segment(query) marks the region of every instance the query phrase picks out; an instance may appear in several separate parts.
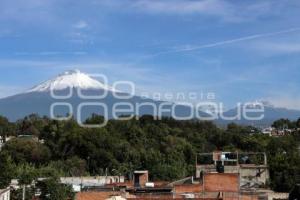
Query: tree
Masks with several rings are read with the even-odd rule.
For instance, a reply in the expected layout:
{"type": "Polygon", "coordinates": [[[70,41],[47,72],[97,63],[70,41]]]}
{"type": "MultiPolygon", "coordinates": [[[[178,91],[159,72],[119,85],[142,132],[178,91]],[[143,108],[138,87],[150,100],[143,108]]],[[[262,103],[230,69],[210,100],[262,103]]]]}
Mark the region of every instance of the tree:
{"type": "Polygon", "coordinates": [[[11,179],[15,177],[15,172],[16,166],[14,165],[12,160],[10,156],[6,153],[1,152],[0,155],[0,188],[5,188],[9,186],[11,182],[11,179]]]}
{"type": "Polygon", "coordinates": [[[23,187],[22,188],[23,192],[22,193],[22,199],[25,200],[26,194],[26,188],[29,184],[30,187],[31,185],[36,178],[37,178],[37,174],[36,170],[33,165],[26,164],[22,164],[24,165],[19,166],[17,171],[18,175],[17,174],[18,180],[18,184],[23,187]]]}
{"type": "Polygon", "coordinates": [[[32,139],[17,138],[11,140],[6,143],[2,150],[3,151],[8,153],[14,161],[16,163],[22,163],[26,162],[36,164],[42,164],[48,161],[50,157],[51,156],[50,151],[47,147],[39,142],[32,139]]]}
{"type": "Polygon", "coordinates": [[[17,130],[18,135],[32,135],[39,136],[40,132],[43,130],[44,126],[48,124],[49,120],[49,119],[45,117],[43,118],[40,117],[36,114],[32,114],[28,116],[21,120],[18,120],[17,122],[18,132],[17,130]]]}
{"type": "Polygon", "coordinates": [[[40,189],[41,193],[40,197],[38,197],[42,200],[65,200],[74,199],[75,196],[73,192],[72,191],[72,187],[68,185],[64,185],[60,183],[59,179],[56,177],[51,177],[47,179],[46,179],[43,181],[38,182],[37,187],[40,189]]]}
{"type": "Polygon", "coordinates": [[[69,159],[68,159],[64,162],[64,166],[65,170],[66,171],[68,172],[70,176],[74,176],[77,177],[82,176],[86,174],[86,161],[76,156],[69,159]]]}
{"type": "Polygon", "coordinates": [[[296,182],[296,178],[299,172],[300,168],[299,169],[300,163],[300,156],[297,148],[298,146],[296,140],[291,136],[287,136],[280,138],[272,138],[269,142],[267,147],[268,159],[269,168],[271,179],[271,186],[275,191],[284,192],[291,190],[293,186],[296,182]]]}
{"type": "MultiPolygon", "coordinates": [[[[11,189],[11,200],[19,200],[23,198],[23,188],[18,188],[20,189],[11,189]]],[[[26,190],[25,200],[32,200],[35,194],[35,188],[33,187],[27,187],[26,190]]]]}
{"type": "Polygon", "coordinates": [[[272,127],[273,127],[277,129],[285,129],[290,128],[288,129],[295,128],[296,128],[296,123],[294,122],[292,122],[288,119],[280,119],[275,121],[274,121],[272,125],[272,127]]]}
{"type": "Polygon", "coordinates": [[[300,128],[300,119],[299,117],[296,123],[297,128],[300,128]]]}
{"type": "MultiPolygon", "coordinates": [[[[41,118],[36,115],[31,115],[16,123],[9,123],[7,119],[0,117],[0,128],[3,133],[7,133],[3,127],[16,127],[18,133],[24,133],[37,134],[43,143],[31,138],[22,138],[12,139],[4,145],[0,158],[0,183],[6,187],[11,178],[17,178],[31,180],[32,175],[29,169],[34,168],[39,177],[49,178],[40,185],[44,188],[43,196],[47,199],[51,194],[53,199],[67,196],[68,187],[60,184],[58,180],[50,177],[71,176],[79,176],[87,174],[98,175],[109,173],[126,175],[130,178],[133,171],[139,169],[148,169],[152,180],[174,180],[194,174],[196,153],[213,151],[217,149],[225,151],[254,151],[267,152],[270,175],[270,181],[272,189],[283,191],[289,191],[295,182],[295,178],[300,169],[300,156],[297,148],[300,144],[300,134],[295,133],[278,138],[274,138],[267,135],[258,134],[254,127],[229,124],[227,128],[219,128],[212,122],[191,120],[187,121],[180,121],[167,117],[157,121],[151,116],[143,116],[140,120],[134,119],[125,121],[115,120],[109,120],[106,127],[90,129],[80,127],[74,119],[67,121],[57,121],[45,118],[41,118]],[[23,172],[22,176],[15,175],[13,168],[18,165],[18,171],[23,172]],[[56,197],[56,193],[63,196],[56,197]]],[[[273,126],[280,128],[292,128],[300,125],[300,120],[293,122],[286,119],[282,119],[274,122],[273,126]]],[[[100,116],[94,115],[85,122],[88,123],[100,123],[104,118],[100,116]]],[[[27,187],[26,198],[30,196],[34,188],[27,187]]],[[[21,181],[24,185],[31,181],[21,181]]]]}
{"type": "Polygon", "coordinates": [[[9,123],[8,119],[4,117],[0,116],[0,138],[1,136],[4,141],[5,141],[7,136],[10,135],[12,135],[14,131],[13,132],[13,127],[11,123],[9,123]]]}

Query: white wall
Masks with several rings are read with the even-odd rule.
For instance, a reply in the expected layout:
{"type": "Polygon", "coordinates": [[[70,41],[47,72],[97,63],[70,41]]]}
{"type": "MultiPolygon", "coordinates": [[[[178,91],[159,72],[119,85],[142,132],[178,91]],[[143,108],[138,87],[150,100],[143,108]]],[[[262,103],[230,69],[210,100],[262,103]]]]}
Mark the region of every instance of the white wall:
{"type": "Polygon", "coordinates": [[[0,190],[0,200],[10,200],[10,190],[8,189],[6,190],[0,190]]]}

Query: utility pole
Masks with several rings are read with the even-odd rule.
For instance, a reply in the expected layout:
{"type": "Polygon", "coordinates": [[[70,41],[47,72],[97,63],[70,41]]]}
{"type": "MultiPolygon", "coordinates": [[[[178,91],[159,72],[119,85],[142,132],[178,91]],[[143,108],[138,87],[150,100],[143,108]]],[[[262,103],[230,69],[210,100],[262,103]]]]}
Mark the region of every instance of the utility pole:
{"type": "Polygon", "coordinates": [[[22,200],[25,200],[25,193],[26,187],[24,183],[23,187],[22,200]]]}
{"type": "Polygon", "coordinates": [[[105,185],[107,183],[108,169],[107,167],[105,170],[105,185]]]}

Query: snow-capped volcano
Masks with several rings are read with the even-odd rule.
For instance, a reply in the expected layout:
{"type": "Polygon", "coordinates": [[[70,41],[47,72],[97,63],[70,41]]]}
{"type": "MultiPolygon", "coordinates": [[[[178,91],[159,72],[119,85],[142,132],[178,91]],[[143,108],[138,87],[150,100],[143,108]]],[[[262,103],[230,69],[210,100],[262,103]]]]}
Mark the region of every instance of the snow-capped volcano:
{"type": "Polygon", "coordinates": [[[263,106],[266,107],[272,108],[276,107],[270,102],[265,100],[256,100],[252,102],[247,102],[246,106],[247,104],[247,108],[248,107],[254,108],[263,106]]]}
{"type": "Polygon", "coordinates": [[[54,78],[47,81],[34,87],[27,91],[28,92],[46,92],[52,90],[63,90],[69,88],[78,88],[87,90],[88,89],[100,89],[112,91],[116,91],[111,87],[102,83],[99,81],[90,77],[88,74],[83,73],[78,70],[71,70],[63,73],[54,78]]]}
{"type": "MultiPolygon", "coordinates": [[[[107,85],[105,79],[103,83],[92,77],[98,78],[96,74],[90,76],[77,70],[71,70],[63,73],[54,78],[34,87],[26,92],[0,99],[0,115],[7,117],[10,121],[15,121],[33,113],[39,114],[41,116],[46,116],[56,118],[53,116],[71,116],[78,120],[83,121],[94,114],[101,115],[108,119],[114,119],[119,116],[124,115],[157,115],[155,110],[164,102],[140,97],[139,96],[131,95],[115,89],[107,85]],[[69,88],[74,89],[82,89],[85,93],[75,92],[70,92],[71,96],[67,95],[69,88]],[[53,90],[56,90],[55,97],[49,91],[53,90]],[[132,109],[128,111],[128,104],[132,109]],[[58,96],[64,98],[57,98],[58,96]]],[[[173,112],[178,116],[189,116],[190,108],[183,105],[179,105],[174,108],[172,103],[164,106],[164,110],[169,110],[163,112],[163,116],[171,116],[173,112]]],[[[199,111],[199,115],[206,114],[199,111]]]]}
{"type": "MultiPolygon", "coordinates": [[[[113,119],[117,116],[126,115],[156,115],[161,111],[158,110],[163,104],[163,116],[172,117],[176,114],[176,117],[185,117],[191,115],[191,108],[187,106],[181,105],[174,106],[175,104],[171,102],[162,102],[133,95],[128,98],[119,98],[128,96],[128,94],[114,89],[106,84],[104,79],[103,83],[97,80],[97,76],[90,76],[77,70],[67,71],[50,80],[46,81],[41,84],[34,87],[26,92],[0,99],[0,115],[7,117],[10,121],[15,121],[33,113],[39,114],[41,116],[46,116],[50,117],[57,116],[67,116],[71,115],[76,119],[85,120],[93,114],[99,114],[109,119],[113,119]],[[84,93],[70,91],[71,96],[67,96],[69,88],[74,89],[83,89],[84,93]],[[55,90],[56,97],[54,97],[49,91],[55,90]],[[131,109],[128,113],[128,104],[131,109]],[[56,98],[58,96],[64,98],[56,98]]],[[[220,123],[226,123],[233,122],[246,124],[249,123],[264,123],[269,124],[280,118],[287,118],[293,120],[299,118],[300,111],[274,107],[266,102],[256,101],[247,105],[255,108],[263,103],[264,107],[264,119],[257,122],[249,121],[245,118],[238,120],[225,121],[219,120],[220,123]]],[[[238,108],[234,108],[222,113],[225,116],[236,116],[236,113],[240,112],[238,108]]],[[[199,110],[197,117],[202,116],[207,117],[210,110],[199,110]]]]}
{"type": "MultiPolygon", "coordinates": [[[[262,126],[268,125],[266,126],[268,126],[272,124],[272,122],[281,118],[286,118],[292,120],[297,120],[300,116],[300,111],[298,110],[283,108],[274,106],[273,104],[265,100],[257,100],[253,102],[248,102],[226,111],[227,112],[223,112],[224,117],[225,116],[237,116],[237,112],[238,114],[240,109],[241,113],[243,113],[247,111],[245,110],[251,108],[253,109],[257,109],[262,110],[257,112],[254,110],[246,115],[249,116],[245,117],[245,113],[241,115],[241,119],[236,119],[229,121],[227,121],[227,123],[232,122],[243,124],[262,126]],[[260,120],[249,120],[249,118],[248,117],[255,117],[259,118],[263,113],[263,118],[260,120]]],[[[220,121],[222,122],[220,123],[226,123],[224,122],[220,121]]]]}

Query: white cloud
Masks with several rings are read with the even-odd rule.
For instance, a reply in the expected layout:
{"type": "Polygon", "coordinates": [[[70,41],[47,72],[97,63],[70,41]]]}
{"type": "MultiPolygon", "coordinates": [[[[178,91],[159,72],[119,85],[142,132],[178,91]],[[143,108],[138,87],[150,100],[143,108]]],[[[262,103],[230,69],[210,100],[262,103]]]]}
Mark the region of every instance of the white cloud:
{"type": "Polygon", "coordinates": [[[123,9],[126,8],[132,8],[132,9],[148,13],[159,14],[173,14],[177,15],[179,14],[184,15],[197,14],[205,16],[214,17],[218,18],[226,22],[238,22],[251,21],[256,19],[262,16],[271,14],[279,14],[279,12],[275,12],[276,8],[281,6],[281,2],[276,2],[276,3],[269,1],[252,1],[247,3],[243,2],[239,2],[223,0],[160,0],[121,0],[123,1],[115,0],[110,0],[109,3],[106,1],[104,1],[106,5],[109,5],[123,9]]]}
{"type": "Polygon", "coordinates": [[[77,29],[83,29],[88,27],[88,23],[87,22],[83,20],[80,20],[72,26],[77,29]]]}
{"type": "Polygon", "coordinates": [[[25,88],[17,86],[10,86],[4,85],[0,85],[0,98],[2,98],[16,94],[22,91],[24,91],[25,88]]]}
{"type": "Polygon", "coordinates": [[[69,42],[77,44],[85,44],[92,45],[94,44],[95,36],[92,34],[87,32],[79,31],[76,31],[72,32],[68,34],[66,34],[66,36],[69,42]]]}
{"type": "Polygon", "coordinates": [[[146,0],[139,0],[141,1],[137,1],[132,5],[133,7],[149,11],[149,12],[162,13],[174,13],[181,14],[179,13],[186,14],[198,13],[215,14],[220,14],[226,10],[228,5],[224,2],[219,0],[214,0],[192,1],[186,1],[178,0],[168,1],[150,0],[152,1],[146,0]]]}
{"type": "Polygon", "coordinates": [[[265,99],[270,102],[275,106],[278,107],[293,109],[295,109],[300,110],[300,96],[295,96],[293,97],[287,96],[285,97],[270,97],[265,99]]]}
{"type": "MultiPolygon", "coordinates": [[[[171,90],[170,89],[169,85],[181,85],[187,89],[188,85],[184,80],[179,78],[174,80],[174,76],[168,75],[167,73],[162,74],[146,66],[142,66],[139,64],[129,62],[119,61],[107,61],[91,60],[65,61],[21,60],[4,60],[0,59],[0,69],[2,65],[3,66],[16,69],[21,68],[27,67],[32,70],[39,71],[47,71],[47,74],[51,74],[54,76],[66,70],[74,69],[78,69],[86,73],[92,73],[103,74],[107,76],[109,83],[122,80],[131,81],[135,83],[136,85],[137,92],[158,92],[171,90]]],[[[6,96],[20,92],[25,90],[20,87],[21,89],[16,90],[12,90],[9,86],[0,87],[0,97],[6,96]]],[[[26,89],[30,88],[33,85],[37,84],[41,81],[41,77],[37,77],[36,81],[31,79],[28,83],[29,87],[26,87],[26,89]]]]}
{"type": "Polygon", "coordinates": [[[65,55],[85,55],[88,53],[84,51],[42,51],[40,52],[15,52],[15,55],[18,56],[48,56],[65,55]]]}
{"type": "Polygon", "coordinates": [[[90,25],[85,21],[84,20],[80,20],[74,24],[73,25],[73,30],[69,33],[66,34],[66,36],[71,43],[82,44],[87,44],[92,45],[94,42],[94,35],[92,34],[90,25]]]}
{"type": "MultiPolygon", "coordinates": [[[[293,28],[279,31],[266,33],[251,35],[243,37],[220,41],[218,42],[201,45],[185,45],[182,47],[175,47],[175,49],[169,51],[161,52],[158,53],[153,56],[164,54],[166,54],[180,52],[194,51],[203,49],[216,47],[235,43],[252,40],[274,36],[291,33],[294,32],[300,32],[300,27],[295,27],[297,28],[293,28]]],[[[299,45],[295,46],[284,46],[284,44],[281,48],[280,44],[276,46],[278,51],[279,50],[288,50],[292,51],[299,50],[299,45]]],[[[268,47],[272,48],[272,45],[268,47]]],[[[276,48],[273,49],[276,50],[276,48]]]]}

